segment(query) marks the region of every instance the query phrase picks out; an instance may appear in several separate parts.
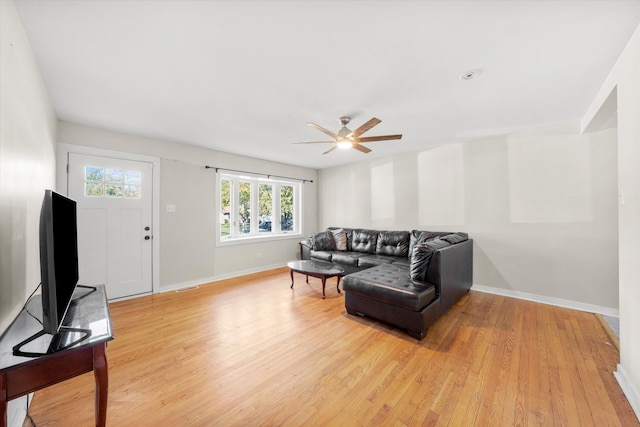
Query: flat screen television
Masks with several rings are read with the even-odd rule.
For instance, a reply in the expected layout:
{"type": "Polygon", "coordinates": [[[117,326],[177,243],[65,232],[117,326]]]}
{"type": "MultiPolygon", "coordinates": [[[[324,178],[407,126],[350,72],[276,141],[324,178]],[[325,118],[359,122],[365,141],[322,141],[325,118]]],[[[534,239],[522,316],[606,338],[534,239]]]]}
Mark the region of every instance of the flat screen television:
{"type": "Polygon", "coordinates": [[[57,334],[67,311],[77,284],[79,275],[78,268],[77,218],[75,201],[51,190],[45,190],[40,217],[40,257],[43,319],[42,320],[44,333],[57,334]]]}
{"type": "MultiPolygon", "coordinates": [[[[72,302],[74,292],[77,287],[89,288],[95,291],[95,287],[79,285],[76,201],[50,190],[45,190],[40,216],[39,227],[40,258],[42,302],[42,330],[29,337],[13,347],[13,355],[28,357],[36,357],[71,347],[90,337],[91,331],[87,329],[75,328],[61,325],[72,302]],[[46,353],[27,350],[22,350],[23,346],[46,334],[54,335],[46,353]],[[63,331],[67,334],[62,338],[63,331]]],[[[75,299],[77,300],[88,295],[88,293],[75,299]]]]}

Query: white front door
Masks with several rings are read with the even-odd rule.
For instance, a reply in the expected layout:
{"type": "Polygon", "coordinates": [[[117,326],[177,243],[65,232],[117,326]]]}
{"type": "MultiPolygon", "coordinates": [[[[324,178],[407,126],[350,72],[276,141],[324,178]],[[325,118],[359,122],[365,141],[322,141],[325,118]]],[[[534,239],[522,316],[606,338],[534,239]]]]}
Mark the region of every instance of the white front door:
{"type": "Polygon", "coordinates": [[[69,153],[68,166],[68,196],[77,202],[79,277],[79,283],[87,285],[105,283],[109,299],[114,299],[152,292],[152,185],[153,163],[74,153],[69,153]]]}

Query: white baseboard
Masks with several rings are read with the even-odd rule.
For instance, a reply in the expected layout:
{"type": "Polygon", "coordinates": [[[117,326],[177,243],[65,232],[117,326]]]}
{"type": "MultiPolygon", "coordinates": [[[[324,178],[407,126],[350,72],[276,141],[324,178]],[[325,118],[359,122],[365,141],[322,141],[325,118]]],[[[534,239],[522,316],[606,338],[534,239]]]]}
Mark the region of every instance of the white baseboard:
{"type": "Polygon", "coordinates": [[[640,393],[634,386],[622,365],[618,363],[617,370],[613,374],[620,386],[623,392],[627,398],[639,421],[640,421],[640,393]]]}
{"type": "Polygon", "coordinates": [[[493,287],[477,284],[473,284],[471,290],[488,293],[520,299],[567,308],[588,312],[601,314],[614,317],[619,317],[619,309],[583,303],[575,301],[533,294],[493,287]]]}
{"type": "Polygon", "coordinates": [[[217,281],[238,277],[270,270],[286,266],[285,262],[276,264],[238,271],[232,273],[197,279],[184,282],[163,286],[159,290],[161,293],[175,291],[217,281]]]}

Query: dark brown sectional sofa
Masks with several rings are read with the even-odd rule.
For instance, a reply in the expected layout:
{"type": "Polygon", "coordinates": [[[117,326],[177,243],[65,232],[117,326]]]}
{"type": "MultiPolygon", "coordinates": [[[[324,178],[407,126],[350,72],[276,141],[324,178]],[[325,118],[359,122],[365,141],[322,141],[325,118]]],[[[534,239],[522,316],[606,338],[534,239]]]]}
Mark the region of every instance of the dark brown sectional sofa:
{"type": "Polygon", "coordinates": [[[300,243],[301,259],[313,259],[331,262],[340,266],[346,271],[343,281],[346,309],[349,314],[372,317],[403,329],[410,335],[418,339],[424,338],[429,327],[470,289],[472,282],[473,243],[466,233],[438,232],[416,230],[406,231],[374,230],[330,227],[323,232],[314,235],[300,243]]]}

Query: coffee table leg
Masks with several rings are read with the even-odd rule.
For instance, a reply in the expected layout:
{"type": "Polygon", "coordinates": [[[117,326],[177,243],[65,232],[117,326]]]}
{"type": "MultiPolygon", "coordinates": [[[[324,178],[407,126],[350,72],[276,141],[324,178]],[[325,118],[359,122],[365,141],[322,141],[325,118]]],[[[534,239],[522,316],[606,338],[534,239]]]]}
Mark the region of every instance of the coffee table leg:
{"type": "Polygon", "coordinates": [[[339,294],[341,293],[340,286],[339,288],[341,277],[341,276],[338,275],[337,278],[337,290],[339,294]]]}
{"type": "Polygon", "coordinates": [[[294,282],[293,273],[295,272],[292,270],[290,270],[291,280],[291,284],[290,288],[293,288],[294,282]]]}
{"type": "Polygon", "coordinates": [[[324,274],[322,277],[322,299],[325,299],[325,291],[326,277],[324,274]]]}

